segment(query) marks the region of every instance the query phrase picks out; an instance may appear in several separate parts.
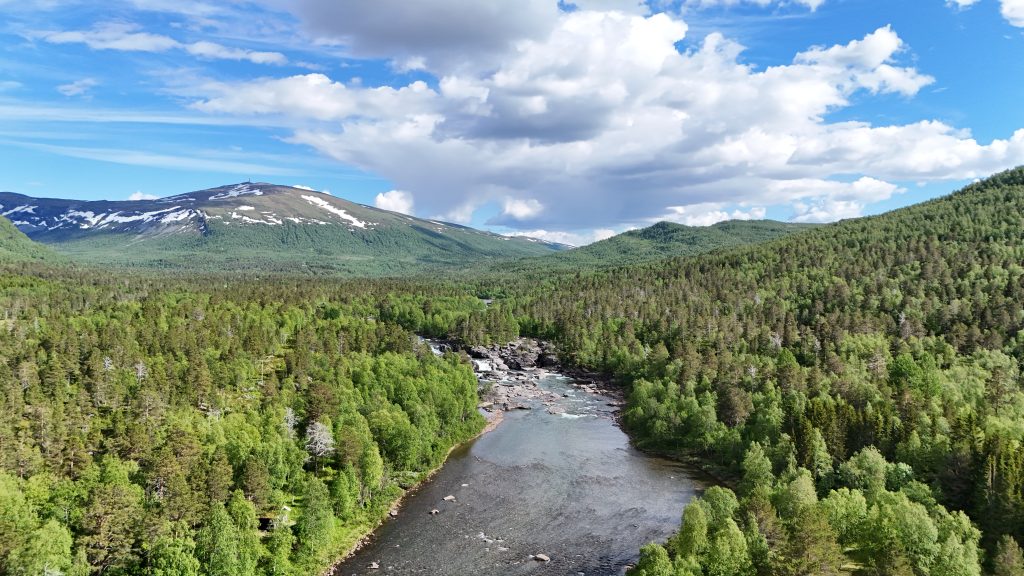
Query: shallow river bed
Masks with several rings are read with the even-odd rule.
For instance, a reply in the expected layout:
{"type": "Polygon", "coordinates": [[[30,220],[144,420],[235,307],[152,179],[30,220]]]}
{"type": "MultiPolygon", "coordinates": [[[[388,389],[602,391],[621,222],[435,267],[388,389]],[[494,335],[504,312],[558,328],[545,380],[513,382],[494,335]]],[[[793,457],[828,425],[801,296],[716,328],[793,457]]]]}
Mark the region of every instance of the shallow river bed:
{"type": "Polygon", "coordinates": [[[399,514],[382,525],[368,545],[334,571],[337,576],[380,574],[475,575],[499,574],[602,575],[622,574],[626,565],[636,560],[638,548],[647,542],[664,540],[677,528],[683,506],[704,486],[697,474],[676,463],[649,456],[632,448],[612,417],[614,408],[608,406],[609,398],[588,394],[573,387],[569,378],[547,374],[538,385],[558,395],[553,406],[547,406],[538,399],[528,402],[533,409],[508,412],[499,428],[454,451],[445,465],[433,478],[405,500],[399,514]],[[532,560],[531,555],[548,555],[550,562],[532,560]]]}

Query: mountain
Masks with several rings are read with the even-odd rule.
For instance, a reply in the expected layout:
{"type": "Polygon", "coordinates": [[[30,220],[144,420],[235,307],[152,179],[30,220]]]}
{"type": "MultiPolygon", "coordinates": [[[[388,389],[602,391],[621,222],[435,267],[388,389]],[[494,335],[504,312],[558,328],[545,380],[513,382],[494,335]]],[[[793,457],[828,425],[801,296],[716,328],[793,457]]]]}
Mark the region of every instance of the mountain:
{"type": "Polygon", "coordinates": [[[63,259],[47,247],[31,240],[22,232],[7,218],[0,216],[0,262],[25,261],[57,262],[63,259]]]}
{"type": "Polygon", "coordinates": [[[687,226],[663,221],[646,228],[629,231],[589,245],[538,257],[525,258],[512,263],[502,263],[502,271],[551,273],[578,270],[609,268],[654,261],[668,258],[703,254],[717,249],[765,242],[814,227],[815,225],[778,222],[769,220],[751,221],[724,221],[710,226],[687,226]]]}
{"type": "Polygon", "coordinates": [[[29,237],[83,263],[150,269],[306,273],[375,276],[419,273],[505,259],[546,254],[561,250],[564,246],[530,238],[512,238],[449,223],[416,218],[363,205],[312,190],[264,183],[242,183],[152,200],[124,201],[89,201],[30,197],[11,193],[0,193],[0,211],[29,237]]]}

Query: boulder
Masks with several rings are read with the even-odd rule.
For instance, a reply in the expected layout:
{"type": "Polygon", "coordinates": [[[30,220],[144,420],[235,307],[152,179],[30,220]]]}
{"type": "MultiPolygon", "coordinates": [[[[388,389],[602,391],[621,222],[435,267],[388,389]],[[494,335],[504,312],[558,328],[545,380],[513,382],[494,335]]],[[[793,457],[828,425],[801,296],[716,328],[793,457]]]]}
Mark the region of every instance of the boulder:
{"type": "Polygon", "coordinates": [[[545,562],[549,562],[551,561],[550,557],[544,554],[538,554],[534,556],[535,561],[545,562]]]}
{"type": "Polygon", "coordinates": [[[544,353],[538,360],[538,365],[542,367],[554,367],[559,365],[559,360],[557,355],[549,353],[544,353]]]}
{"type": "Polygon", "coordinates": [[[482,346],[471,346],[467,351],[471,358],[478,359],[485,359],[490,358],[491,354],[489,350],[482,346]]]}
{"type": "Polygon", "coordinates": [[[456,500],[455,496],[451,495],[450,495],[443,497],[443,500],[447,502],[451,502],[456,500]]]}

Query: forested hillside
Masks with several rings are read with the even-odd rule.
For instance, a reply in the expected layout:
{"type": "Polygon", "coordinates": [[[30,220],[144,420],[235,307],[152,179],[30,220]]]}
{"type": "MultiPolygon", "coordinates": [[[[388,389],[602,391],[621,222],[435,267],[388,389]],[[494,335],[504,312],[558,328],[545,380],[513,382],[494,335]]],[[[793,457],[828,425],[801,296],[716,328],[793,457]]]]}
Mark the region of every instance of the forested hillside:
{"type": "Polygon", "coordinates": [[[589,245],[542,256],[525,258],[492,266],[492,270],[537,275],[552,274],[610,268],[686,256],[694,256],[725,248],[761,243],[811,228],[814,225],[778,222],[769,220],[727,221],[708,226],[689,226],[668,222],[661,222],[642,229],[629,231],[589,245]]]}
{"type": "Polygon", "coordinates": [[[948,197],[884,215],[824,226],[758,245],[604,271],[553,275],[542,281],[513,273],[455,282],[360,281],[341,284],[282,278],[253,283],[223,278],[173,280],[42,268],[31,274],[8,267],[0,278],[0,566],[5,573],[270,575],[315,573],[384,515],[392,499],[441,460],[449,447],[479,431],[475,377],[456,356],[434,357],[413,335],[453,336],[470,343],[505,342],[523,333],[556,341],[566,362],[614,375],[631,392],[622,420],[641,447],[707,464],[724,482],[687,507],[677,536],[645,548],[635,573],[647,576],[777,576],[807,575],[1020,576],[1024,561],[1024,393],[1021,370],[1024,350],[1024,173],[1023,169],[1003,173],[948,197]],[[476,296],[497,297],[488,308],[476,296]]]}
{"type": "Polygon", "coordinates": [[[1024,170],[1018,168],[970,186],[952,196],[879,216],[826,226],[768,244],[549,283],[547,288],[524,288],[508,303],[525,332],[559,340],[565,355],[580,365],[616,374],[632,388],[624,420],[641,445],[658,451],[696,456],[733,478],[738,492],[717,488],[687,509],[680,534],[666,547],[647,547],[637,574],[978,574],[982,563],[998,575],[1021,574],[1020,540],[1024,537],[1024,403],[1020,368],[1024,354],[1024,170]]]}
{"type": "MultiPolygon", "coordinates": [[[[221,280],[189,283],[60,271],[29,276],[3,269],[0,284],[0,574],[306,575],[319,573],[385,515],[393,499],[441,462],[450,447],[480,431],[482,419],[476,412],[476,380],[470,368],[454,356],[438,358],[394,322],[377,319],[382,285],[311,287],[306,282],[241,284],[221,280]]],[[[483,307],[475,297],[435,297],[449,309],[428,316],[443,332],[460,315],[483,307]]]]}
{"type": "Polygon", "coordinates": [[[13,225],[7,218],[0,216],[0,262],[45,262],[54,263],[59,262],[63,259],[43,245],[33,242],[13,225]]]}

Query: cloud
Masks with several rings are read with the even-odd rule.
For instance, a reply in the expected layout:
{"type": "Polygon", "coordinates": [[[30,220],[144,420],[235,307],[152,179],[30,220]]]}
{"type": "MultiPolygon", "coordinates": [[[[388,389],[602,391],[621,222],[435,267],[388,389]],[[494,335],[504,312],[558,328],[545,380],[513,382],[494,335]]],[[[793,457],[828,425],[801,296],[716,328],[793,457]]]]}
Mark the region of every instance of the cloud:
{"type": "Polygon", "coordinates": [[[699,7],[724,6],[733,6],[744,3],[754,4],[763,7],[778,5],[787,5],[794,4],[802,6],[814,11],[826,2],[824,0],[696,0],[691,3],[699,7]]]}
{"type": "MultiPolygon", "coordinates": [[[[1019,27],[1024,27],[1024,0],[1000,0],[1000,13],[1012,26],[1019,27]]],[[[947,4],[961,10],[969,8],[981,0],[947,0],[947,4]]]]}
{"type": "Polygon", "coordinates": [[[508,198],[504,200],[501,218],[494,220],[495,224],[508,219],[513,220],[527,220],[536,216],[543,211],[543,206],[540,202],[533,198],[525,199],[508,198]]]}
{"type": "Polygon", "coordinates": [[[644,1],[640,0],[573,0],[570,4],[581,10],[598,11],[616,11],[633,14],[643,15],[649,13],[650,9],[644,1]]]}
{"type": "Polygon", "coordinates": [[[256,64],[269,64],[282,65],[288,62],[286,58],[282,53],[274,52],[251,51],[243,49],[226,47],[222,45],[206,41],[201,41],[183,45],[184,49],[190,54],[203,58],[233,60],[240,61],[246,60],[256,64]]]}
{"type": "Polygon", "coordinates": [[[158,196],[152,194],[144,193],[140,191],[136,191],[129,196],[127,200],[132,201],[155,200],[159,198],[158,196]]]}
{"type": "Polygon", "coordinates": [[[94,87],[98,85],[98,81],[92,78],[84,78],[70,83],[58,86],[57,89],[60,93],[68,97],[82,95],[88,92],[94,87]]]}
{"type": "MultiPolygon", "coordinates": [[[[559,9],[554,0],[418,0],[414,3],[403,0],[376,0],[372,1],[298,0],[292,2],[265,0],[274,7],[292,11],[312,34],[344,45],[352,55],[365,58],[384,58],[406,67],[418,60],[423,66],[457,68],[468,62],[476,63],[486,56],[503,54],[519,41],[543,37],[556,19],[559,9]]],[[[625,7],[631,2],[619,2],[625,7]]]]}
{"type": "Polygon", "coordinates": [[[599,228],[587,231],[558,231],[541,229],[520,231],[507,235],[513,237],[524,237],[533,238],[555,243],[563,244],[575,247],[583,246],[591,243],[610,238],[620,233],[610,229],[599,228]]]}
{"type": "Polygon", "coordinates": [[[206,171],[229,174],[254,175],[294,175],[297,171],[293,169],[224,158],[164,154],[134,149],[107,148],[55,145],[29,142],[3,141],[3,143],[69,157],[128,165],[188,171],[206,171]]]}
{"type": "MultiPolygon", "coordinates": [[[[342,163],[381,176],[416,197],[418,211],[468,223],[476,211],[489,204],[500,212],[488,222],[523,230],[557,231],[644,225],[658,218],[673,217],[693,223],[709,223],[717,219],[758,216],[755,207],[788,206],[800,220],[847,217],[900,191],[896,182],[958,180],[983,175],[1024,162],[1024,133],[979,144],[969,133],[935,120],[886,125],[834,119],[858,101],[882,94],[910,99],[935,80],[906,62],[913,56],[895,30],[887,26],[845,43],[807,48],[789,62],[759,69],[744,62],[742,45],[714,32],[685,52],[676,48],[689,29],[680,17],[663,13],[644,16],[618,11],[579,10],[557,14],[537,30],[490,52],[467,50],[465,67],[451,68],[427,50],[424,64],[438,82],[377,87],[334,80],[322,73],[238,82],[200,82],[191,88],[192,108],[221,118],[251,121],[255,117],[292,126],[289,142],[309,147],[342,163]]],[[[395,46],[381,42],[378,55],[411,55],[410,39],[395,39],[395,46]]]]}
{"type": "Polygon", "coordinates": [[[174,50],[183,50],[192,55],[200,58],[248,61],[257,64],[272,64],[281,65],[287,63],[287,59],[283,54],[276,52],[265,52],[229,47],[206,41],[183,43],[164,35],[139,31],[136,25],[119,22],[100,23],[90,30],[36,32],[29,35],[54,44],[84,44],[94,50],[106,50],[159,53],[174,50]]]}
{"type": "Polygon", "coordinates": [[[720,203],[703,203],[686,206],[670,206],[668,213],[651,220],[656,221],[665,220],[689,226],[709,226],[719,222],[731,220],[759,220],[765,218],[766,212],[765,207],[755,207],[747,210],[737,209],[730,212],[720,203]]]}
{"type": "Polygon", "coordinates": [[[413,211],[414,201],[412,195],[407,192],[396,190],[392,190],[387,192],[377,194],[375,198],[375,206],[380,209],[412,215],[413,211]]]}
{"type": "Polygon", "coordinates": [[[143,32],[139,32],[136,26],[124,23],[112,22],[98,25],[91,30],[83,31],[69,31],[41,32],[37,35],[47,42],[55,44],[66,44],[73,43],[84,44],[95,50],[107,50],[153,52],[162,52],[179,47],[179,43],[172,38],[162,35],[143,32]]]}
{"type": "Polygon", "coordinates": [[[429,105],[426,101],[437,96],[420,80],[402,88],[381,87],[369,89],[351,88],[339,82],[334,82],[322,74],[316,73],[276,79],[263,79],[241,84],[209,82],[196,89],[209,97],[191,104],[193,108],[204,112],[241,114],[246,115],[279,114],[296,118],[308,118],[325,121],[347,119],[353,117],[384,118],[423,109],[429,105]]]}
{"type": "Polygon", "coordinates": [[[1012,25],[1018,27],[1024,27],[1024,0],[1001,0],[1001,13],[1006,20],[1012,25]]]}

